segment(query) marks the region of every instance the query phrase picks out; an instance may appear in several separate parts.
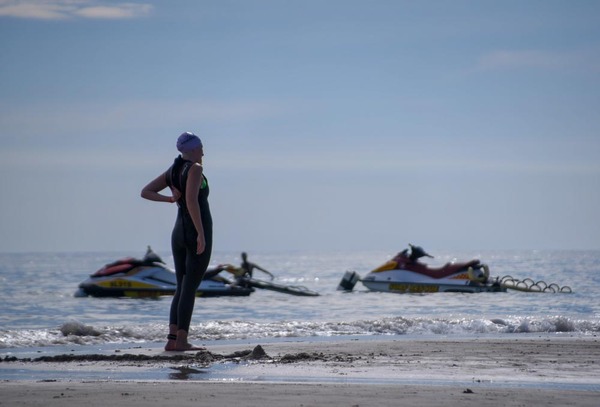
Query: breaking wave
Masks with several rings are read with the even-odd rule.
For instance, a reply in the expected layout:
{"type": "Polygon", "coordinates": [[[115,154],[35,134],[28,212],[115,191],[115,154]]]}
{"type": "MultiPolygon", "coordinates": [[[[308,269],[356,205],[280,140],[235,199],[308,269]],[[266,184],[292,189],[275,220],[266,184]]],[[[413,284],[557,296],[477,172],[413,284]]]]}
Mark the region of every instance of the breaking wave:
{"type": "MultiPolygon", "coordinates": [[[[600,320],[583,320],[560,316],[551,316],[543,318],[516,317],[489,319],[471,319],[467,318],[449,319],[439,319],[392,317],[373,320],[361,320],[345,322],[313,322],[301,321],[261,322],[235,321],[213,321],[192,325],[190,332],[191,336],[205,341],[253,339],[324,337],[372,335],[408,335],[412,336],[441,335],[445,336],[484,335],[488,334],[501,335],[532,333],[571,333],[584,336],[598,334],[600,330],[600,320]]],[[[40,347],[62,345],[86,345],[132,343],[146,343],[163,342],[165,335],[165,326],[161,324],[154,324],[131,326],[91,326],[74,321],[70,321],[55,329],[38,329],[0,330],[0,348],[40,347]]]]}

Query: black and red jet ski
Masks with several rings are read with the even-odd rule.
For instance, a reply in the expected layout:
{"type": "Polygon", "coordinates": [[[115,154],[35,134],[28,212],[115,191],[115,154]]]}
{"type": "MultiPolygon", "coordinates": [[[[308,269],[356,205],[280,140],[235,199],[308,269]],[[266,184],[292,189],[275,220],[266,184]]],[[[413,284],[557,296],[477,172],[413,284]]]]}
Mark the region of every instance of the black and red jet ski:
{"type": "MultiPolygon", "coordinates": [[[[80,284],[76,296],[113,297],[156,297],[175,294],[176,280],[175,272],[167,266],[161,258],[148,247],[146,254],[143,259],[129,258],[124,258],[106,265],[101,268],[80,284]]],[[[201,283],[197,291],[197,296],[202,297],[235,296],[249,296],[255,289],[240,279],[232,281],[221,276],[210,278],[205,278],[201,283]]]]}

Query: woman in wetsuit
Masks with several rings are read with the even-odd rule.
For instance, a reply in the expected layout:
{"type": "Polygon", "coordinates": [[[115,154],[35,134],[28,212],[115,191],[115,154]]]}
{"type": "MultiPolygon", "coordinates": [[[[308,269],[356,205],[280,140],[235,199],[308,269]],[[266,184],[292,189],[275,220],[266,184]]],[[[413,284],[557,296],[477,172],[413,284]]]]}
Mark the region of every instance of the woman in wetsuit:
{"type": "Polygon", "coordinates": [[[177,286],[170,310],[168,340],[164,350],[173,351],[202,350],[203,348],[194,346],[188,342],[188,334],[196,296],[196,291],[209,264],[212,248],[212,220],[208,200],[209,191],[208,182],[203,173],[202,161],[203,153],[202,141],[193,133],[185,132],[178,138],[177,147],[181,155],[177,157],[170,168],[143,188],[141,196],[152,201],[165,202],[176,202],[179,208],[171,239],[177,282],[177,286]],[[168,187],[172,190],[172,197],[159,193],[168,187]]]}

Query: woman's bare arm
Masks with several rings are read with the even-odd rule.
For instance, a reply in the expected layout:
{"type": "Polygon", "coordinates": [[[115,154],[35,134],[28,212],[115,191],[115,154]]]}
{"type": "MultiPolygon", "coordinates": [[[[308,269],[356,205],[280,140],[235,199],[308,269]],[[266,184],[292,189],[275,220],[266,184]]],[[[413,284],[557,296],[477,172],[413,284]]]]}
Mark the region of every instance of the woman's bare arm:
{"type": "Polygon", "coordinates": [[[149,183],[142,189],[141,193],[141,197],[152,201],[161,202],[167,202],[171,203],[176,202],[180,195],[179,191],[175,189],[171,190],[173,196],[167,196],[160,193],[163,190],[168,187],[166,180],[167,173],[163,173],[149,183]]]}

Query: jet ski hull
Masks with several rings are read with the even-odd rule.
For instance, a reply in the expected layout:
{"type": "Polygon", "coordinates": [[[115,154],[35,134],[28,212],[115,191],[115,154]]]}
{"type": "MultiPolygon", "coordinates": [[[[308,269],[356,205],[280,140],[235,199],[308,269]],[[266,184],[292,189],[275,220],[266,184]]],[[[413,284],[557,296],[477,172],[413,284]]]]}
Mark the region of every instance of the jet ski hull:
{"type": "Polygon", "coordinates": [[[396,293],[427,293],[448,292],[469,293],[492,292],[503,292],[507,290],[501,287],[493,286],[475,286],[467,284],[457,285],[459,284],[429,283],[395,282],[366,281],[362,281],[364,286],[373,291],[396,293]]]}
{"type": "Polygon", "coordinates": [[[485,292],[495,292],[506,291],[506,289],[496,284],[486,284],[471,280],[467,278],[467,271],[457,273],[453,276],[445,278],[432,278],[428,276],[405,270],[393,270],[381,272],[370,273],[360,280],[364,286],[373,291],[396,293],[425,293],[448,292],[474,293],[485,292]]]}

